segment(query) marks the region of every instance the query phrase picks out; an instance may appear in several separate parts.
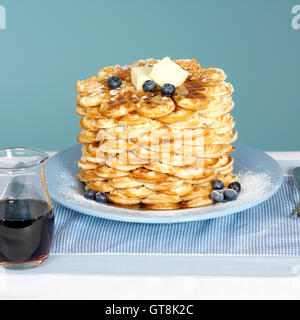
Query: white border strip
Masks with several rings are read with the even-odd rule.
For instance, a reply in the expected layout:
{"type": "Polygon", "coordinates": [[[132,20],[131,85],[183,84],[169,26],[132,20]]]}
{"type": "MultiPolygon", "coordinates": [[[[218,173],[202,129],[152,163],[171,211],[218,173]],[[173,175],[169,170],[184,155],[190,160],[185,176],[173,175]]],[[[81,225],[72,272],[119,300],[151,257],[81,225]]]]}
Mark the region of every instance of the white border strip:
{"type": "Polygon", "coordinates": [[[269,155],[274,159],[278,161],[291,160],[297,161],[299,160],[300,162],[300,152],[296,151],[286,152],[282,152],[268,151],[270,152],[265,152],[269,155]]]}

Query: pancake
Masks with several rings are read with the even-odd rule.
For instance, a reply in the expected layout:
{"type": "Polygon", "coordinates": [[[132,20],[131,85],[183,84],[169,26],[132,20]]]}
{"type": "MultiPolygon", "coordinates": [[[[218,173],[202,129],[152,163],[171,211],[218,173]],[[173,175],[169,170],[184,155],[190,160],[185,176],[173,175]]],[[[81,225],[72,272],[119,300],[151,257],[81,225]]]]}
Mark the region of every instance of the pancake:
{"type": "Polygon", "coordinates": [[[82,146],[82,155],[78,162],[79,171],[77,176],[88,188],[105,193],[111,203],[130,208],[137,207],[152,210],[172,210],[205,206],[214,203],[210,197],[212,180],[221,179],[226,186],[237,179],[234,173],[234,163],[230,154],[236,149],[231,145],[237,138],[237,133],[234,129],[235,123],[230,113],[234,106],[231,96],[234,90],[230,83],[226,82],[226,75],[223,70],[216,68],[203,68],[197,60],[193,59],[174,60],[178,65],[189,73],[184,83],[177,87],[172,97],[163,96],[159,86],[152,92],[137,90],[131,81],[131,68],[139,66],[154,66],[159,60],[148,59],[137,61],[129,66],[110,66],[101,69],[97,75],[76,83],[77,96],[75,113],[81,117],[79,123],[81,130],[77,140],[82,146]],[[115,90],[108,87],[107,80],[114,75],[122,80],[121,86],[115,90]]]}

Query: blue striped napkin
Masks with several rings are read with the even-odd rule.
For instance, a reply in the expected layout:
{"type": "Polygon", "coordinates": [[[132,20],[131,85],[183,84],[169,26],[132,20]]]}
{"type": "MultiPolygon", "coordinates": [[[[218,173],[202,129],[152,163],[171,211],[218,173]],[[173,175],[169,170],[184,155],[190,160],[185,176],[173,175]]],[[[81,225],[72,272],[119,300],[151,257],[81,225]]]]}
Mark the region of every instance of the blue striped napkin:
{"type": "Polygon", "coordinates": [[[210,255],[266,255],[289,256],[300,256],[300,219],[294,218],[291,214],[299,199],[294,179],[290,177],[285,177],[282,187],[272,198],[255,207],[232,215],[210,220],[175,224],[148,224],[128,223],[102,219],[82,214],[62,206],[57,203],[53,203],[56,220],[56,225],[52,250],[52,254],[112,254],[187,254],[210,255]]]}

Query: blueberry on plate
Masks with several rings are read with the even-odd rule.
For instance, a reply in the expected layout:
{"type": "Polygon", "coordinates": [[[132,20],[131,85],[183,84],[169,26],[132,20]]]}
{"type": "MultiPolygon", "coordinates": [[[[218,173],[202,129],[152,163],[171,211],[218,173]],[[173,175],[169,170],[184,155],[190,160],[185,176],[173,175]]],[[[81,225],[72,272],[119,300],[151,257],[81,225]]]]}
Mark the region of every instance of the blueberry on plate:
{"type": "Polygon", "coordinates": [[[107,198],[106,194],[99,191],[99,193],[98,191],[95,195],[95,201],[99,203],[104,203],[108,202],[108,198],[107,198]]]}
{"type": "Polygon", "coordinates": [[[174,94],[175,90],[175,86],[171,84],[166,83],[166,84],[163,85],[161,89],[161,92],[163,95],[171,97],[174,94]]]}
{"type": "Polygon", "coordinates": [[[113,76],[109,78],[108,78],[107,82],[109,87],[112,89],[116,89],[120,87],[121,87],[122,83],[122,81],[119,77],[113,76]]]}
{"type": "Polygon", "coordinates": [[[145,92],[154,91],[156,88],[156,84],[155,82],[151,80],[146,80],[148,81],[145,81],[143,85],[143,89],[145,92]]]}
{"type": "Polygon", "coordinates": [[[234,190],[238,193],[240,192],[241,188],[241,186],[239,182],[233,182],[229,184],[228,187],[229,189],[233,189],[234,190]]]}
{"type": "Polygon", "coordinates": [[[224,188],[224,183],[220,180],[213,180],[212,182],[212,186],[213,190],[220,190],[224,188]]]}
{"type": "Polygon", "coordinates": [[[84,197],[89,200],[94,200],[95,198],[95,191],[91,189],[86,189],[84,192],[84,197]]]}
{"type": "Polygon", "coordinates": [[[224,194],[223,190],[215,190],[211,192],[211,198],[214,202],[215,203],[219,203],[224,201],[224,194]]]}
{"type": "Polygon", "coordinates": [[[225,201],[229,201],[236,200],[238,196],[238,192],[235,190],[226,188],[223,190],[224,194],[225,201]]]}

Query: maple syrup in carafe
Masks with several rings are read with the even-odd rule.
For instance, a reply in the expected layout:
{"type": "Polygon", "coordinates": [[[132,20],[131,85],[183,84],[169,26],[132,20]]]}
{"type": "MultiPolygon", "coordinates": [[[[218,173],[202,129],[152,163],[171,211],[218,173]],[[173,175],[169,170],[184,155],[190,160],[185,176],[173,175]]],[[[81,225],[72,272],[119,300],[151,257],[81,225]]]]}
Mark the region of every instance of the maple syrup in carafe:
{"type": "Polygon", "coordinates": [[[54,216],[46,201],[30,199],[5,199],[0,201],[0,264],[5,262],[22,263],[38,260],[42,260],[47,257],[50,251],[54,227],[54,216]]]}

